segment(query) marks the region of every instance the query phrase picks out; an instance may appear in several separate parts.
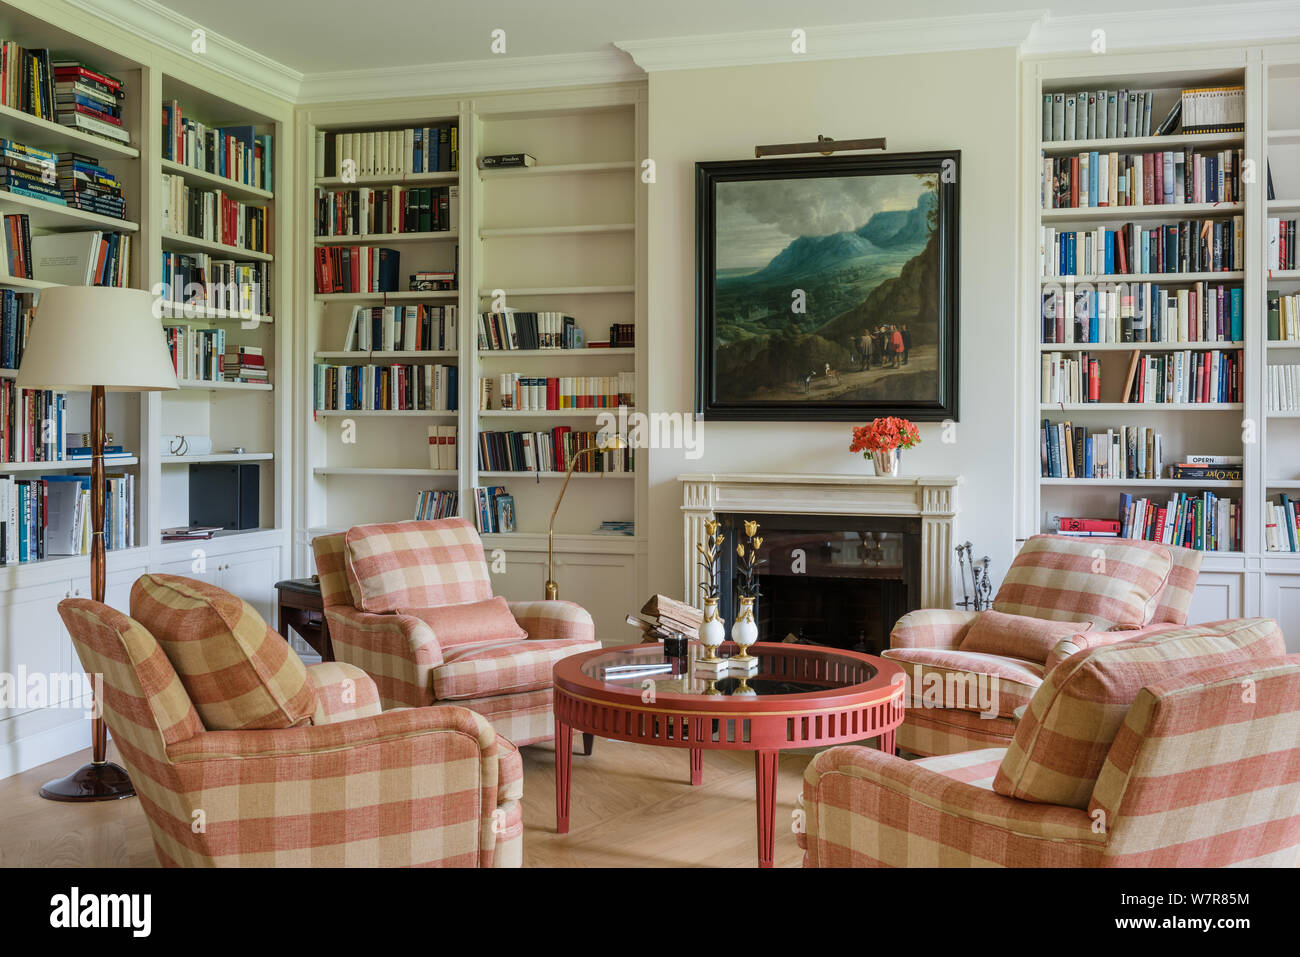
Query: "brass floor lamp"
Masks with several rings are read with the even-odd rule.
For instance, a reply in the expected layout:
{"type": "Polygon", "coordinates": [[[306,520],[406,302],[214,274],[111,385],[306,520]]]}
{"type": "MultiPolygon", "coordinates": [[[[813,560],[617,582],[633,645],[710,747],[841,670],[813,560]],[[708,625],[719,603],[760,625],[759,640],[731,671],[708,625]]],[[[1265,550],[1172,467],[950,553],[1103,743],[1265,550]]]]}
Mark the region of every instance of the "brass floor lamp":
{"type": "MultiPolygon", "coordinates": [[[[177,389],[177,381],[159,321],[152,314],[153,297],[144,290],[107,287],[66,287],[51,287],[41,291],[30,336],[16,380],[17,388],[90,392],[91,470],[91,593],[94,601],[104,602],[106,583],[104,444],[106,429],[106,391],[139,392],[177,389]]],[[[40,796],[54,801],[102,801],[134,796],[135,791],[124,768],[107,761],[107,731],[98,706],[92,719],[92,761],[69,776],[46,783],[40,796]]]]}
{"type": "Polygon", "coordinates": [[[596,445],[578,451],[571,457],[568,470],[552,511],[548,528],[547,577],[545,584],[545,599],[555,601],[558,597],[558,586],[553,577],[553,537],[555,520],[564,497],[567,486],[579,459],[585,455],[618,450],[627,448],[627,441],[622,435],[614,434],[603,439],[596,445]]]}

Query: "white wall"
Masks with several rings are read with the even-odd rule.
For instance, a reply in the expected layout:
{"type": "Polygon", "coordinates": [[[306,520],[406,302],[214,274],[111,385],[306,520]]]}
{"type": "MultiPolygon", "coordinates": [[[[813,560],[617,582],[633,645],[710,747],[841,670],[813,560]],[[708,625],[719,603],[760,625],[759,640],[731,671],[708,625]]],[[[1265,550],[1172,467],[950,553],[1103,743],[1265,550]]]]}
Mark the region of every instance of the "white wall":
{"type": "MultiPolygon", "coordinates": [[[[961,149],[959,416],[955,445],[942,444],[939,423],[921,425],[923,445],[903,455],[903,468],[910,474],[958,474],[964,476],[957,533],[991,558],[998,579],[1014,556],[1012,527],[1014,478],[1012,429],[1015,425],[1015,335],[1018,67],[1015,49],[1007,49],[651,73],[649,139],[658,181],[649,188],[649,316],[645,336],[650,371],[649,408],[653,412],[693,410],[694,304],[694,163],[700,161],[752,158],[755,144],[814,140],[819,132],[838,139],[885,136],[891,152],[961,149]]],[[[654,591],[679,595],[683,584],[680,491],[674,477],[686,471],[753,471],[870,474],[870,464],[847,452],[851,423],[712,423],[705,423],[702,459],[687,460],[683,450],[650,450],[649,586],[654,591]]]]}

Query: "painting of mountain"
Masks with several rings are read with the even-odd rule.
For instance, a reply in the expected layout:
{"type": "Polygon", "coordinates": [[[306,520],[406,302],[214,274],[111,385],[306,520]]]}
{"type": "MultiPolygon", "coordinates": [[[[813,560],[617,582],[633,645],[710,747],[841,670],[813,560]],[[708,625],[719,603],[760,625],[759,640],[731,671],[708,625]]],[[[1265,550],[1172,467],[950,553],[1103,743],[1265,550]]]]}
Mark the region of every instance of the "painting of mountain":
{"type": "Polygon", "coordinates": [[[774,417],[845,418],[865,409],[888,409],[925,419],[924,411],[948,410],[953,402],[956,182],[946,182],[943,154],[697,164],[697,185],[702,167],[728,167],[711,176],[701,221],[712,224],[700,265],[701,342],[699,406],[721,418],[757,418],[770,410],[774,417]],[[757,174],[759,166],[800,172],[789,177],[757,174]],[[736,175],[735,167],[754,169],[750,176],[736,175]]]}

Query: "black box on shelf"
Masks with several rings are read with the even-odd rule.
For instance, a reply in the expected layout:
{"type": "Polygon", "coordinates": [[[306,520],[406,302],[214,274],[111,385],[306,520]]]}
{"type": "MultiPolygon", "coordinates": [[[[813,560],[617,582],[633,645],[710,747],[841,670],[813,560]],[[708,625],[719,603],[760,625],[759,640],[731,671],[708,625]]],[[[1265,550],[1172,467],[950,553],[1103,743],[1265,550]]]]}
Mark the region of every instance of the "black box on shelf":
{"type": "Polygon", "coordinates": [[[189,467],[189,525],[194,526],[215,526],[229,530],[253,529],[260,527],[260,467],[256,463],[196,464],[189,467]]]}

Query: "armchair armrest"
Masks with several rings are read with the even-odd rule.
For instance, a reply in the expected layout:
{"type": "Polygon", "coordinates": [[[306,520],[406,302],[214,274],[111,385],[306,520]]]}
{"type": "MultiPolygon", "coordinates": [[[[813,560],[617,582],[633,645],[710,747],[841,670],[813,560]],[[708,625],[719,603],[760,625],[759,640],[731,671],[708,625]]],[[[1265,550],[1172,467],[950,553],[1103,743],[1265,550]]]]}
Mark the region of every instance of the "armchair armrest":
{"type": "Polygon", "coordinates": [[[361,669],[375,681],[383,707],[420,707],[434,703],[430,671],[443,663],[443,654],[433,631],[426,622],[408,615],[366,613],[345,604],[325,608],[332,643],[337,659],[361,669]]]}
{"type": "Polygon", "coordinates": [[[979,613],[974,611],[939,609],[923,609],[905,614],[895,625],[890,635],[890,648],[924,648],[946,650],[957,649],[979,613]]]}
{"type": "Polygon", "coordinates": [[[307,674],[316,691],[318,705],[312,721],[317,725],[342,722],[355,718],[378,715],[381,711],[378,688],[373,680],[360,668],[343,662],[321,662],[307,667],[307,674]]]}
{"type": "Polygon", "coordinates": [[[578,639],[590,641],[595,640],[593,619],[585,609],[574,603],[560,600],[508,601],[510,612],[522,628],[527,631],[530,639],[578,639]]]}
{"type": "Polygon", "coordinates": [[[1106,835],[1093,833],[1089,816],[1082,810],[1015,800],[879,751],[858,746],[841,746],[819,753],[805,770],[803,798],[807,866],[965,866],[982,865],[1019,866],[1085,866],[1099,860],[1106,835]]]}
{"type": "Polygon", "coordinates": [[[1098,647],[1120,643],[1180,627],[1171,623],[1160,623],[1136,629],[1105,631],[1087,631],[1063,639],[1056,644],[1046,660],[1044,674],[1049,672],[1066,659],[1078,653],[1098,647]]]}
{"type": "Polygon", "coordinates": [[[499,837],[511,838],[518,816],[517,785],[501,786],[501,746],[491,725],[482,716],[458,706],[398,710],[336,723],[275,730],[205,732],[169,747],[166,754],[178,780],[182,808],[202,810],[204,829],[193,833],[187,820],[173,831],[167,853],[176,860],[188,849],[220,863],[251,865],[388,866],[437,863],[447,866],[492,866],[499,837]],[[273,848],[264,842],[271,830],[281,835],[273,848]]]}

